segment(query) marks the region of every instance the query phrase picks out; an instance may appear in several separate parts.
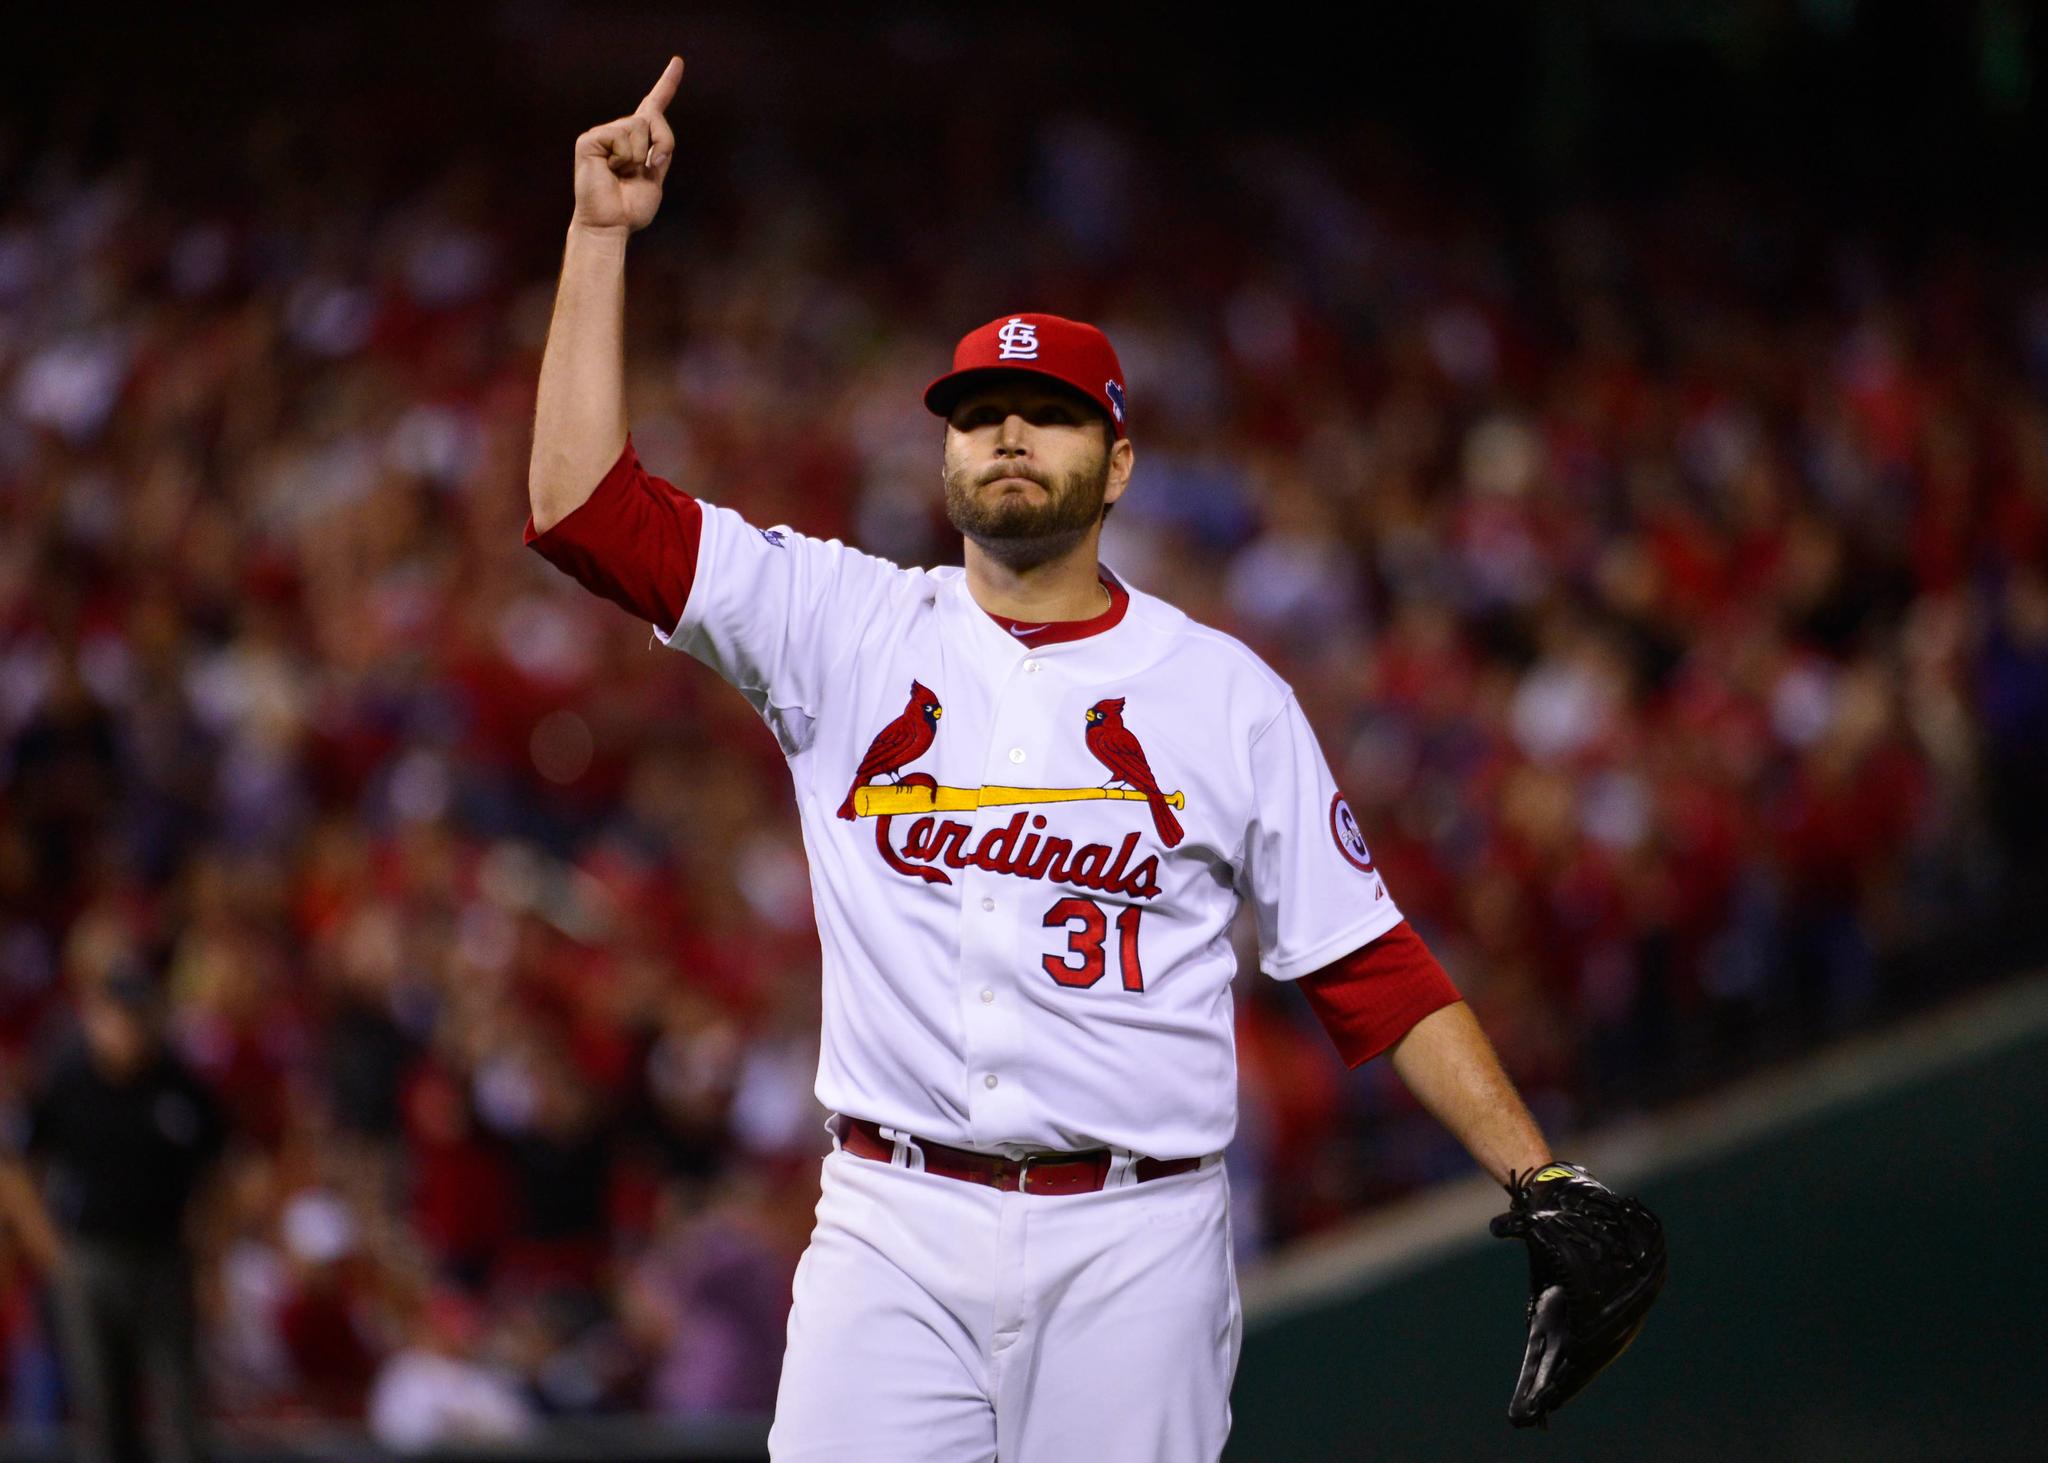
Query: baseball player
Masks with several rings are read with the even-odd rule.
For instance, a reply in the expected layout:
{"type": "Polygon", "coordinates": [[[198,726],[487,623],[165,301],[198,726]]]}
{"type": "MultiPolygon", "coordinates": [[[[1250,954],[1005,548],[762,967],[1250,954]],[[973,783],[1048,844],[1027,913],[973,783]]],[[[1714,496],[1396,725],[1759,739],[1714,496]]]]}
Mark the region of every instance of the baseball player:
{"type": "Polygon", "coordinates": [[[1549,1163],[1549,1150],[1457,991],[1404,920],[1289,686],[1246,647],[1132,585],[1097,559],[1102,518],[1132,483],[1131,401],[1112,345],[1095,327],[1044,313],[1008,313],[968,333],[924,401],[943,421],[944,504],[964,540],[964,567],[906,568],[785,526],[766,528],[647,474],[632,448],[623,395],[624,259],[629,236],[655,217],[676,144],[665,114],[683,74],[677,57],[633,114],[585,133],[575,143],[575,204],[539,384],[525,543],[731,682],[767,722],[787,758],[811,874],[824,971],[818,1097],[832,1115],[815,1230],[798,1270],[770,1450],[774,1459],[1028,1463],[1215,1459],[1223,1448],[1241,1329],[1221,1155],[1236,1122],[1229,927],[1242,903],[1255,909],[1264,975],[1300,984],[1351,1066],[1387,1051],[1403,1079],[1497,1180],[1549,1163]]]}

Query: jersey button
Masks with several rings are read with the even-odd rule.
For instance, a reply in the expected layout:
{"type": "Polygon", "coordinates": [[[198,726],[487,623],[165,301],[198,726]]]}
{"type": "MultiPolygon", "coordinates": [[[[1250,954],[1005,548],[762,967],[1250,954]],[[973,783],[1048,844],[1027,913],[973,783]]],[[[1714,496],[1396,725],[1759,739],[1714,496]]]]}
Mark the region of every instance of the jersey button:
{"type": "Polygon", "coordinates": [[[1024,750],[1020,747],[1013,747],[1009,753],[1009,760],[1014,764],[1024,762],[1026,754],[1024,750]]]}
{"type": "Polygon", "coordinates": [[[983,988],[980,993],[980,999],[985,1004],[993,1003],[995,998],[995,994],[992,989],[983,988]]]}
{"type": "Polygon", "coordinates": [[[985,911],[993,911],[995,908],[995,902],[992,897],[985,897],[980,901],[981,907],[985,911]]]}
{"type": "Polygon", "coordinates": [[[1027,660],[1023,665],[1023,670],[1027,673],[1037,673],[1041,667],[1036,660],[1027,660]]]}
{"type": "Polygon", "coordinates": [[[998,1077],[992,1073],[984,1076],[984,1082],[985,1088],[992,1089],[998,1085],[998,1077]]]}

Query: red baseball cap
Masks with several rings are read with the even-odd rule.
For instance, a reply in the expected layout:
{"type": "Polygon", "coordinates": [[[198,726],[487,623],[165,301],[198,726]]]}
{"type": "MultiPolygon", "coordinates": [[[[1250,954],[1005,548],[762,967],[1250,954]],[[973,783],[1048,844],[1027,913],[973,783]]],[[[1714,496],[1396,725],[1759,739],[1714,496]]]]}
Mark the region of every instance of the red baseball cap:
{"type": "Polygon", "coordinates": [[[928,410],[945,417],[963,393],[989,373],[1017,371],[1046,376],[1082,392],[1110,418],[1117,438],[1125,435],[1126,397],[1121,366],[1107,336],[1094,326],[1054,315],[1033,313],[1003,316],[970,332],[955,347],[952,370],[930,383],[923,397],[928,410]]]}

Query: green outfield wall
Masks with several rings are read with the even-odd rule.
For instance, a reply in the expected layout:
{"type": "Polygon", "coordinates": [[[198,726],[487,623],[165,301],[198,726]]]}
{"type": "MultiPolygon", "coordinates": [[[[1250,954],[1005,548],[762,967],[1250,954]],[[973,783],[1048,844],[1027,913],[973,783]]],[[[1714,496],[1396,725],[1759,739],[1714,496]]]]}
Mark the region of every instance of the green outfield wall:
{"type": "MultiPolygon", "coordinates": [[[[1771,1124],[1737,1148],[1650,1165],[1634,1191],[1667,1222],[1672,1266],[1665,1292],[1640,1341],[1543,1431],[1510,1429],[1504,1412],[1520,1356],[1526,1264],[1520,1245],[1480,1238],[1382,1278],[1249,1320],[1235,1394],[1232,1463],[1369,1459],[1862,1460],[2048,1459],[2048,1030],[2032,1029],[1805,1114],[1771,1124]]],[[[1899,1053],[1916,1066],[1910,1032],[1899,1053]]]]}

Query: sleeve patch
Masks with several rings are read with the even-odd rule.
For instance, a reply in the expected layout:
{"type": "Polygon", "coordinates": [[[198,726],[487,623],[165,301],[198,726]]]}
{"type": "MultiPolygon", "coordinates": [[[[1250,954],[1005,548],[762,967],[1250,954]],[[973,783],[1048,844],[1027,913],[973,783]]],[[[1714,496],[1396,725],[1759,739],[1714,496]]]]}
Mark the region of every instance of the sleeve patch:
{"type": "Polygon", "coordinates": [[[1333,796],[1329,810],[1329,823],[1331,834],[1339,852],[1347,861],[1363,872],[1373,875],[1376,871],[1365,838],[1343,795],[1339,792],[1333,796]]]}

